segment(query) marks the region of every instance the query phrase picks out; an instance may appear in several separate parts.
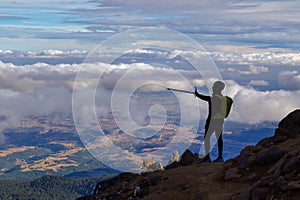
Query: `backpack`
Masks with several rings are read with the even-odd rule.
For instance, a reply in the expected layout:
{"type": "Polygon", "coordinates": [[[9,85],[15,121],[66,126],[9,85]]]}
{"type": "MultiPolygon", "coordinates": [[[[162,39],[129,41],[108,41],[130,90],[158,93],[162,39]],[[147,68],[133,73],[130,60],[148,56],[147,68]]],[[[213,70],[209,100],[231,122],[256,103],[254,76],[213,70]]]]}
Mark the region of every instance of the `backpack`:
{"type": "Polygon", "coordinates": [[[226,113],[225,118],[227,118],[231,110],[232,105],[233,103],[233,99],[228,96],[224,96],[226,97],[226,113]]]}
{"type": "Polygon", "coordinates": [[[227,118],[230,112],[233,102],[232,98],[228,97],[229,96],[213,95],[219,98],[220,100],[221,98],[221,107],[220,111],[213,116],[214,119],[222,119],[227,118]]]}

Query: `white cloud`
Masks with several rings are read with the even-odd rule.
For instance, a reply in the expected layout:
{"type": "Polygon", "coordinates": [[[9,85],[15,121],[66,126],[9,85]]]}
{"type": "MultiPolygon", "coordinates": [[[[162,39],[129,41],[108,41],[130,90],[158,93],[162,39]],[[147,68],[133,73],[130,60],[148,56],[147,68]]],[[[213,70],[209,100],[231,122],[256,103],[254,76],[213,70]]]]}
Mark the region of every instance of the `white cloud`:
{"type": "MultiPolygon", "coordinates": [[[[292,111],[300,108],[300,90],[296,91],[272,90],[274,91],[258,91],[253,88],[249,88],[238,84],[232,80],[226,80],[226,92],[225,94],[233,98],[234,102],[231,112],[227,120],[229,121],[252,124],[262,123],[266,121],[279,121],[285,116],[292,111]]],[[[185,105],[195,106],[198,100],[200,104],[199,110],[201,119],[205,119],[207,115],[207,111],[208,107],[207,102],[202,101],[198,99],[194,99],[190,96],[186,95],[182,95],[183,101],[185,105]]],[[[191,120],[196,117],[195,113],[190,113],[191,120]]]]}
{"type": "Polygon", "coordinates": [[[51,49],[47,49],[49,50],[37,51],[32,51],[24,52],[20,51],[4,50],[0,50],[0,56],[6,57],[5,56],[13,57],[17,58],[17,57],[36,58],[50,58],[65,57],[69,57],[78,56],[83,57],[87,55],[87,51],[75,50],[64,51],[51,49]]]}
{"type": "Polygon", "coordinates": [[[9,54],[9,55],[14,53],[12,52],[14,51],[8,50],[0,50],[0,54],[6,55],[9,54]]]}
{"type": "Polygon", "coordinates": [[[284,71],[279,73],[279,84],[284,88],[290,90],[300,90],[300,75],[299,71],[293,70],[295,71],[284,71]]]}
{"type": "MultiPolygon", "coordinates": [[[[201,51],[190,51],[176,50],[176,49],[172,52],[166,52],[154,50],[144,49],[134,49],[124,53],[133,54],[146,54],[150,55],[152,54],[164,58],[168,59],[172,59],[178,56],[196,57],[203,56],[204,53],[210,56],[216,61],[224,63],[230,65],[249,65],[248,70],[240,70],[240,73],[251,74],[258,74],[262,72],[269,72],[268,66],[284,65],[285,66],[300,66],[300,53],[296,51],[284,51],[281,49],[268,49],[264,51],[258,49],[242,47],[230,47],[218,47],[218,51],[209,52],[201,51]],[[234,52],[236,51],[240,53],[234,52]]],[[[34,58],[42,60],[46,58],[49,59],[56,59],[63,58],[67,59],[76,58],[80,58],[84,59],[88,54],[88,52],[84,50],[67,50],[65,51],[53,49],[47,49],[49,50],[37,51],[31,51],[27,52],[7,50],[0,50],[0,58],[12,58],[17,59],[21,58],[25,59],[27,58],[31,59],[34,58]]],[[[161,45],[162,41],[157,41],[161,45]]],[[[179,41],[178,45],[183,45],[179,41]]]]}
{"type": "Polygon", "coordinates": [[[247,68],[249,69],[245,71],[242,70],[238,70],[236,71],[240,74],[246,75],[250,75],[264,73],[269,71],[268,67],[261,66],[257,66],[251,65],[247,68]]]}
{"type": "Polygon", "coordinates": [[[231,114],[230,115],[229,120],[237,122],[248,123],[252,124],[256,123],[260,123],[266,121],[278,121],[282,119],[286,115],[290,112],[300,107],[300,91],[291,91],[277,90],[269,91],[261,92],[263,91],[258,91],[252,88],[248,88],[241,86],[237,84],[233,81],[227,83],[227,91],[229,95],[233,97],[234,101],[234,106],[231,114]]]}
{"type": "Polygon", "coordinates": [[[135,49],[131,50],[124,53],[135,54],[133,53],[138,54],[147,54],[149,55],[154,54],[158,56],[166,57],[170,54],[167,52],[159,51],[155,50],[145,49],[135,49]]]}
{"type": "Polygon", "coordinates": [[[81,56],[86,55],[87,52],[86,51],[74,50],[68,51],[52,50],[45,50],[41,52],[28,52],[28,56],[33,57],[52,57],[50,58],[61,56],[81,56]]]}
{"type": "MultiPolygon", "coordinates": [[[[193,74],[187,71],[176,71],[172,69],[154,67],[150,65],[141,63],[131,64],[110,65],[101,63],[91,64],[87,63],[83,64],[65,64],[51,65],[43,63],[38,63],[31,65],[18,66],[13,64],[0,62],[0,96],[1,106],[0,104],[1,115],[9,118],[0,124],[2,128],[12,126],[12,124],[17,124],[20,119],[29,115],[50,115],[55,112],[71,112],[72,94],[72,90],[77,71],[89,75],[90,80],[82,80],[78,85],[87,90],[91,90],[91,83],[99,78],[94,75],[100,72],[105,72],[101,80],[101,87],[103,88],[96,92],[97,104],[97,108],[100,114],[107,114],[110,110],[110,98],[111,92],[118,82],[118,90],[132,90],[133,93],[136,88],[141,86],[140,90],[145,91],[167,91],[165,87],[171,87],[189,90],[193,90],[193,85],[202,86],[204,82],[193,77],[193,74]],[[187,76],[186,81],[181,75],[187,76]],[[191,80],[190,84],[187,79],[191,80]]],[[[137,115],[140,112],[136,111],[137,115]]]]}
{"type": "MultiPolygon", "coordinates": [[[[212,53],[212,55],[215,60],[223,62],[229,64],[256,65],[284,65],[299,66],[300,64],[300,53],[298,52],[268,52],[267,50],[264,52],[260,52],[258,49],[257,52],[247,53],[242,53],[244,52],[239,53],[217,52],[212,53]]],[[[267,71],[266,67],[260,67],[263,71],[263,72],[267,71]]]]}
{"type": "MultiPolygon", "coordinates": [[[[247,70],[240,70],[233,67],[229,67],[226,69],[221,69],[222,72],[226,71],[230,73],[233,73],[241,75],[255,75],[263,73],[265,73],[269,72],[269,68],[267,67],[262,66],[258,66],[250,65],[247,70]]],[[[232,62],[231,65],[234,65],[232,62]]]]}
{"type": "Polygon", "coordinates": [[[251,80],[249,83],[249,85],[258,86],[269,86],[269,82],[264,80],[251,80]]]}
{"type": "MultiPolygon", "coordinates": [[[[194,85],[199,87],[205,86],[205,82],[200,78],[194,76],[193,71],[187,71],[183,70],[177,71],[170,68],[155,67],[151,65],[142,63],[129,64],[111,65],[101,63],[93,64],[65,64],[51,65],[42,63],[38,63],[31,65],[18,66],[11,64],[0,62],[0,104],[1,116],[6,116],[5,120],[0,122],[2,128],[15,126],[20,119],[29,115],[50,115],[55,112],[71,112],[72,94],[73,85],[77,71],[81,69],[81,73],[88,74],[91,79],[80,82],[79,87],[86,88],[86,92],[94,88],[90,87],[92,82],[99,78],[94,75],[100,72],[104,72],[104,76],[101,79],[101,87],[103,88],[96,92],[97,111],[100,115],[105,114],[111,111],[110,104],[111,93],[112,89],[120,91],[130,90],[133,92],[137,87],[142,86],[140,89],[145,92],[158,91],[166,91],[165,87],[170,87],[192,91],[194,85]],[[184,75],[187,79],[186,81],[181,75],[184,75]]],[[[292,110],[300,107],[300,90],[292,91],[276,90],[264,92],[242,86],[232,80],[227,82],[227,94],[233,97],[235,105],[231,114],[229,120],[237,122],[250,123],[259,123],[265,121],[278,121],[285,115],[292,110]]],[[[293,72],[286,72],[281,74],[281,83],[284,84],[288,80],[294,83],[294,90],[298,89],[295,85],[299,86],[299,73],[295,71],[293,72]]],[[[178,94],[183,102],[183,106],[190,109],[198,103],[193,96],[188,94],[178,94]]],[[[206,117],[207,107],[207,102],[200,102],[200,111],[202,119],[206,117]]],[[[253,80],[248,84],[253,85],[265,85],[268,83],[263,80],[253,80]]],[[[191,113],[186,115],[192,120],[197,116],[191,113]]],[[[136,109],[137,114],[146,113],[141,109],[136,109]]],[[[84,94],[81,101],[85,102],[85,96],[84,94]]],[[[264,67],[258,69],[264,71],[264,67]]]]}

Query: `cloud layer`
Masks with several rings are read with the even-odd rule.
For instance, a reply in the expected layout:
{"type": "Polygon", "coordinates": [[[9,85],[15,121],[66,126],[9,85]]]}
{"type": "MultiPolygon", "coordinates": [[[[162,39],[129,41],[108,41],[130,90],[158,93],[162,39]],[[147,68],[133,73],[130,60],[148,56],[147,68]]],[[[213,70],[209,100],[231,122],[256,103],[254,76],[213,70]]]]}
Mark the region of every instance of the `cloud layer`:
{"type": "MultiPolygon", "coordinates": [[[[193,85],[205,89],[205,82],[199,78],[195,78],[192,71],[176,70],[168,68],[155,67],[144,63],[115,65],[101,64],[65,64],[53,65],[38,63],[31,65],[18,66],[0,62],[0,99],[1,103],[0,107],[2,116],[6,116],[8,120],[1,121],[2,127],[6,127],[5,123],[10,124],[17,123],[19,119],[31,115],[51,115],[51,113],[60,112],[70,113],[71,109],[73,84],[78,70],[85,73],[93,75],[97,71],[103,71],[105,68],[105,73],[101,80],[101,88],[96,97],[101,100],[97,103],[101,113],[104,114],[110,111],[110,98],[111,92],[119,81],[121,80],[118,90],[132,90],[139,86],[147,83],[151,85],[142,87],[141,91],[147,92],[151,99],[151,92],[167,91],[159,85],[193,91],[193,85]],[[178,73],[190,80],[190,83],[184,79],[178,79],[178,73]]],[[[288,90],[258,91],[250,87],[241,85],[232,80],[226,81],[227,85],[227,94],[233,98],[235,106],[229,120],[237,122],[248,123],[259,123],[265,121],[278,121],[285,115],[292,110],[300,107],[299,73],[290,71],[280,74],[280,81],[288,90]],[[289,85],[286,83],[294,83],[289,85]]],[[[187,94],[180,94],[184,100],[185,106],[193,106],[196,100],[191,96],[187,94]]],[[[200,111],[204,119],[207,111],[207,106],[205,102],[201,102],[200,111]]],[[[260,85],[267,83],[261,80],[251,81],[250,85],[260,85]]],[[[88,80],[79,84],[87,89],[91,89],[88,80]]]]}
{"type": "Polygon", "coordinates": [[[266,91],[258,91],[254,89],[241,86],[233,82],[229,81],[227,87],[228,94],[234,98],[234,104],[233,111],[229,119],[236,122],[248,123],[252,124],[259,123],[265,121],[278,121],[290,112],[300,107],[300,103],[298,100],[300,97],[300,91],[286,91],[282,90],[266,91]]]}
{"type": "Polygon", "coordinates": [[[299,71],[293,70],[295,71],[282,71],[279,75],[279,82],[282,87],[289,90],[300,90],[300,75],[299,71]]]}

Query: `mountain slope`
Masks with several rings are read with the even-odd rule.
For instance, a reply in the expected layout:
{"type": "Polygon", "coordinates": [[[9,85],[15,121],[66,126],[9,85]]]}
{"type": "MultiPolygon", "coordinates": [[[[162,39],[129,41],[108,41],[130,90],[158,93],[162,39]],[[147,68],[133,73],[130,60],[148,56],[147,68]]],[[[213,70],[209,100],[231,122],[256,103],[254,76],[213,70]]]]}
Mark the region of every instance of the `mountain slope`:
{"type": "Polygon", "coordinates": [[[285,199],[294,200],[299,199],[300,193],[300,110],[295,110],[282,120],[275,132],[274,136],[261,140],[257,145],[244,148],[238,157],[229,160],[224,163],[207,163],[197,164],[197,157],[188,151],[182,156],[181,162],[175,163],[167,171],[147,173],[139,175],[128,173],[124,173],[110,180],[99,183],[95,189],[93,195],[79,198],[83,200],[88,199],[135,199],[142,199],[153,200],[157,199],[172,200],[177,200],[187,199],[195,200],[208,199],[217,200],[232,199],[236,200],[243,199],[285,199]],[[187,166],[184,165],[191,164],[187,166]]]}

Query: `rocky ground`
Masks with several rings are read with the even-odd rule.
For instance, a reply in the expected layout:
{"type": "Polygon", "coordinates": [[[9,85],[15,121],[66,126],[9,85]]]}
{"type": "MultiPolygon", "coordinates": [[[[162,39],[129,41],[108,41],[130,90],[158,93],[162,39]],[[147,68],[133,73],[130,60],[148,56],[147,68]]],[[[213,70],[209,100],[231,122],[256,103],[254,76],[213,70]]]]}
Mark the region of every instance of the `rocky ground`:
{"type": "Polygon", "coordinates": [[[242,150],[239,156],[229,160],[224,163],[199,163],[198,157],[189,151],[186,151],[179,162],[166,167],[166,170],[146,173],[140,175],[128,173],[123,173],[113,179],[99,183],[96,187],[93,195],[80,198],[82,200],[94,199],[119,200],[139,199],[152,200],[156,200],[160,199],[165,200],[222,200],[227,199],[238,200],[243,199],[260,200],[268,199],[279,200],[283,199],[290,200],[300,199],[300,110],[295,110],[283,119],[279,124],[275,132],[274,136],[263,139],[254,146],[249,146],[242,150]]]}

